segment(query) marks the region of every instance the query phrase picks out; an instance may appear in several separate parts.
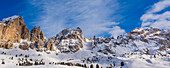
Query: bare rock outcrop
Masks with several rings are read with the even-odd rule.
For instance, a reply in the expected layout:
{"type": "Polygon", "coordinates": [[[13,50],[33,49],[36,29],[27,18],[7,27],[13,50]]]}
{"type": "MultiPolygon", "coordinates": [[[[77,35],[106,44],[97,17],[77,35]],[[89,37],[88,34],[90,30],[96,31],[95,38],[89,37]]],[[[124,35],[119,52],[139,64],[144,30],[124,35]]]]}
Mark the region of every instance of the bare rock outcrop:
{"type": "Polygon", "coordinates": [[[22,42],[22,44],[20,44],[19,48],[23,50],[29,50],[29,44],[26,42],[22,42]]]}
{"type": "Polygon", "coordinates": [[[43,32],[41,30],[40,32],[40,27],[37,28],[36,25],[31,31],[31,39],[29,40],[34,41],[43,40],[41,41],[46,42],[47,40],[43,32]]]}
{"type": "Polygon", "coordinates": [[[31,31],[31,36],[30,41],[33,43],[30,45],[31,49],[37,48],[37,51],[42,51],[43,49],[41,48],[43,48],[45,43],[46,43],[47,40],[44,34],[40,29],[40,27],[37,28],[36,25],[31,31]]]}
{"type": "Polygon", "coordinates": [[[39,41],[35,41],[34,46],[35,47],[37,51],[41,51],[42,53],[44,46],[44,42],[41,40],[37,40],[39,41]]]}
{"type": "Polygon", "coordinates": [[[47,50],[49,50],[54,51],[53,40],[51,39],[50,38],[46,45],[47,50]]]}
{"type": "Polygon", "coordinates": [[[41,30],[40,32],[40,27],[37,28],[36,26],[31,30],[31,34],[25,23],[24,22],[22,15],[20,18],[18,15],[16,15],[11,17],[5,18],[1,21],[0,22],[0,47],[7,48],[7,49],[11,47],[13,47],[13,45],[11,44],[16,43],[21,43],[21,45],[19,45],[19,48],[25,50],[29,49],[29,47],[32,49],[34,49],[34,47],[38,49],[36,50],[41,50],[44,46],[44,44],[47,40],[43,32],[41,30]],[[31,42],[31,44],[26,43],[28,42],[31,42]],[[23,41],[20,40],[27,40],[23,42],[23,41]],[[11,42],[10,44],[8,43],[11,42]]]}
{"type": "Polygon", "coordinates": [[[23,18],[21,17],[23,16],[20,17],[16,15],[17,16],[13,16],[8,18],[4,18],[0,23],[1,23],[0,26],[0,42],[2,43],[3,42],[7,42],[9,40],[14,43],[18,43],[22,40],[20,39],[25,39],[29,40],[30,38],[30,34],[29,30],[24,22],[23,18]]]}

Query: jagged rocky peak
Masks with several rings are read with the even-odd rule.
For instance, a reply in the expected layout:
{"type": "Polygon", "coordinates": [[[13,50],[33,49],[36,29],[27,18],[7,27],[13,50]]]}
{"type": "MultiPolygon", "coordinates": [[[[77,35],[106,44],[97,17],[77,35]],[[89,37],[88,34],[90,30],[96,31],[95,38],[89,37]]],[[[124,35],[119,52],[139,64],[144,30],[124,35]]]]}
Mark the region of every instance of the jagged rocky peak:
{"type": "Polygon", "coordinates": [[[58,34],[57,34],[56,38],[61,40],[62,39],[82,39],[85,43],[86,41],[86,39],[82,31],[78,26],[77,29],[72,29],[68,28],[63,30],[58,34]]]}
{"type": "MultiPolygon", "coordinates": [[[[25,39],[29,40],[30,38],[30,32],[25,23],[24,22],[23,18],[21,17],[23,16],[19,17],[18,15],[16,15],[11,17],[5,18],[0,22],[0,45],[6,45],[4,43],[11,41],[9,42],[14,43],[18,43],[22,40],[20,39],[25,39]]],[[[11,48],[9,46],[6,47],[11,48]]]]}
{"type": "Polygon", "coordinates": [[[38,28],[35,26],[34,27],[31,31],[31,39],[30,37],[31,42],[32,42],[30,46],[32,50],[33,49],[36,48],[37,51],[42,51],[44,47],[45,44],[43,43],[46,43],[47,40],[44,34],[40,29],[40,25],[38,28]]]}
{"type": "Polygon", "coordinates": [[[85,45],[86,39],[82,31],[78,26],[76,29],[70,29],[70,28],[62,30],[59,34],[56,35],[56,37],[50,38],[47,45],[48,49],[49,49],[51,45],[52,44],[56,46],[56,49],[58,49],[62,52],[76,52],[77,51],[85,45]],[[52,41],[53,39],[53,43],[51,43],[52,41]],[[50,42],[51,44],[49,44],[50,42]]]}
{"type": "Polygon", "coordinates": [[[48,41],[47,40],[44,34],[40,29],[40,25],[38,28],[35,26],[34,27],[31,31],[31,41],[35,41],[42,40],[44,42],[48,41]]]}

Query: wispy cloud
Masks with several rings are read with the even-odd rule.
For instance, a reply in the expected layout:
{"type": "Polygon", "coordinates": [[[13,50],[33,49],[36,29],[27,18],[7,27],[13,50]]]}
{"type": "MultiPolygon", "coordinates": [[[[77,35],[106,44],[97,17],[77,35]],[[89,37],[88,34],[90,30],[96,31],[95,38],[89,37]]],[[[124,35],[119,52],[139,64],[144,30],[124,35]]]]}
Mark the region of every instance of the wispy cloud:
{"type": "Polygon", "coordinates": [[[125,30],[120,28],[119,26],[115,26],[110,30],[113,30],[109,32],[112,36],[116,38],[117,36],[123,33],[125,33],[125,30]]]}
{"type": "MultiPolygon", "coordinates": [[[[118,8],[118,2],[115,0],[30,0],[30,5],[31,3],[34,7],[38,7],[38,9],[41,14],[37,16],[36,21],[34,21],[35,24],[41,26],[42,29],[47,37],[51,37],[56,35],[58,33],[63,29],[68,28],[74,28],[78,27],[82,28],[83,31],[86,37],[91,37],[94,35],[102,36],[101,33],[104,34],[104,33],[108,34],[117,35],[113,28],[118,28],[122,30],[124,30],[116,26],[120,23],[117,23],[113,22],[113,18],[110,16],[115,13],[115,12],[118,8]]],[[[122,31],[117,34],[119,34],[123,33],[125,31],[122,31]]]]}
{"type": "Polygon", "coordinates": [[[158,14],[157,12],[160,12],[169,7],[170,7],[170,0],[163,0],[153,5],[151,9],[146,12],[141,18],[142,22],[142,27],[149,27],[147,26],[152,27],[154,27],[162,29],[170,29],[170,11],[165,11],[162,13],[158,14]]]}

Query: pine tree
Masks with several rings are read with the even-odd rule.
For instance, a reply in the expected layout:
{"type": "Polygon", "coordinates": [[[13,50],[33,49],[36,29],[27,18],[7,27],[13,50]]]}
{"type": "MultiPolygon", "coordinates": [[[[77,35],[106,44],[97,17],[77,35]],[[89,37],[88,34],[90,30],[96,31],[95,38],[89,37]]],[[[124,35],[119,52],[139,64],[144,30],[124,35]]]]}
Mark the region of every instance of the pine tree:
{"type": "Polygon", "coordinates": [[[96,36],[94,34],[93,40],[97,39],[96,38],[96,36]]]}
{"type": "Polygon", "coordinates": [[[96,68],[99,68],[99,65],[97,63],[96,68]]]}
{"type": "Polygon", "coordinates": [[[124,66],[124,62],[122,60],[121,65],[122,66],[124,66]]]}
{"type": "Polygon", "coordinates": [[[92,63],[90,66],[90,68],[94,68],[92,63]]]}
{"type": "Polygon", "coordinates": [[[5,64],[4,59],[2,59],[2,64],[5,64]]]}
{"type": "Polygon", "coordinates": [[[4,60],[3,62],[2,60],[2,64],[5,64],[4,60]]]}

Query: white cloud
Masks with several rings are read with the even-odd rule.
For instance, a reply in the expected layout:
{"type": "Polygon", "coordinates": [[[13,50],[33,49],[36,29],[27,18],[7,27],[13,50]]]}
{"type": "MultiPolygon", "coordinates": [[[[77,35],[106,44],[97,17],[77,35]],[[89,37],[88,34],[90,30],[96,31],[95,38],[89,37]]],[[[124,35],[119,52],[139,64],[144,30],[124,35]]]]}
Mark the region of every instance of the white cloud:
{"type": "MultiPolygon", "coordinates": [[[[31,0],[30,2],[34,7],[38,7],[37,11],[38,10],[41,10],[41,15],[36,16],[38,17],[36,21],[34,23],[37,25],[41,26],[42,29],[47,37],[51,37],[54,36],[62,30],[66,28],[73,28],[80,27],[83,31],[86,37],[91,37],[95,35],[98,35],[102,33],[107,33],[107,35],[110,31],[114,31],[109,27],[113,27],[116,26],[115,29],[119,23],[112,22],[113,19],[110,16],[117,10],[118,6],[118,2],[115,0],[31,0]]],[[[114,33],[110,33],[113,34],[114,36],[114,33]]]]}
{"type": "Polygon", "coordinates": [[[155,13],[153,12],[158,12],[170,6],[170,0],[163,0],[153,5],[151,10],[148,12],[155,13]]]}
{"type": "Polygon", "coordinates": [[[151,9],[146,12],[141,18],[142,22],[142,25],[140,26],[145,27],[154,27],[162,29],[170,29],[170,11],[166,11],[160,14],[158,14],[156,13],[162,11],[168,7],[170,7],[170,0],[163,0],[153,5],[151,9]]]}
{"type": "Polygon", "coordinates": [[[120,28],[119,26],[116,26],[112,28],[109,30],[113,30],[109,32],[112,36],[116,38],[118,35],[125,33],[125,30],[120,28]]]}

